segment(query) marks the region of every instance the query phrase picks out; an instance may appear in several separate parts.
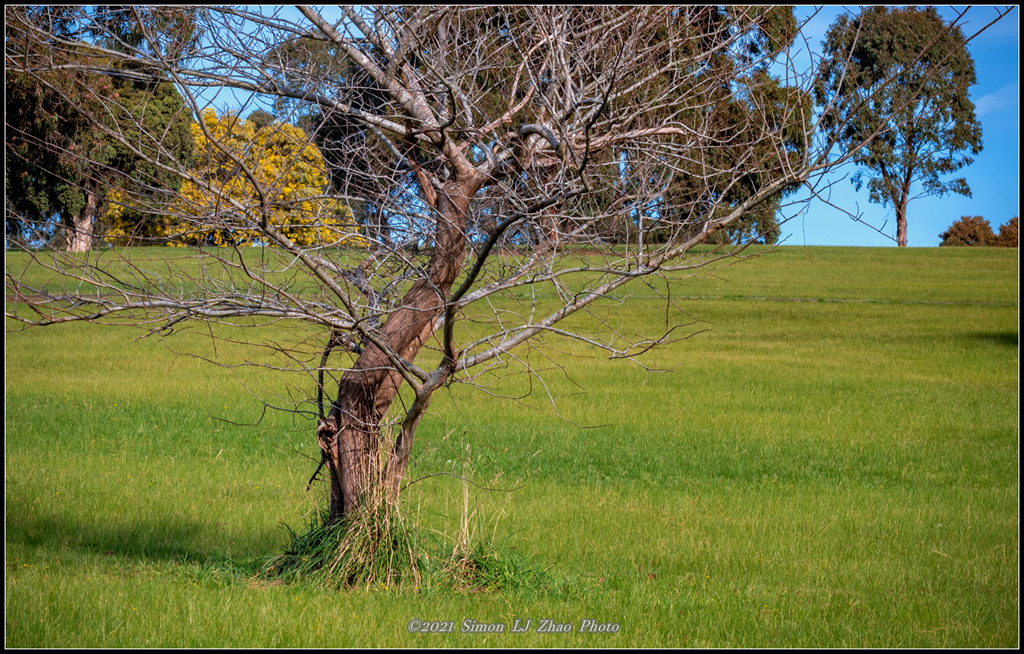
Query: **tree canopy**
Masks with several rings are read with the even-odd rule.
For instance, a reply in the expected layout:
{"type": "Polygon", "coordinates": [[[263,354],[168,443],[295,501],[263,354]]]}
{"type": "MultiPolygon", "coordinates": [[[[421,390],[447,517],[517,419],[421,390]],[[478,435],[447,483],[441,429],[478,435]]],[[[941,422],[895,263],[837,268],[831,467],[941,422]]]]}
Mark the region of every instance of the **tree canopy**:
{"type": "Polygon", "coordinates": [[[1014,216],[1006,223],[1000,226],[999,231],[996,237],[996,245],[1002,247],[1019,247],[1019,220],[1017,216],[1014,216]]]}
{"type": "Polygon", "coordinates": [[[914,198],[952,192],[969,196],[970,190],[965,178],[946,180],[942,177],[970,164],[982,148],[981,127],[968,91],[976,81],[974,64],[959,26],[946,24],[934,8],[868,6],[858,16],[841,15],[829,30],[814,90],[816,102],[822,109],[822,128],[853,152],[853,160],[864,168],[851,178],[858,190],[866,182],[871,201],[895,207],[898,246],[907,245],[907,204],[914,198]]]}
{"type": "Polygon", "coordinates": [[[939,235],[942,240],[939,246],[989,246],[995,243],[996,237],[988,220],[980,216],[962,216],[959,220],[955,221],[946,232],[939,235]]]}
{"type": "MultiPolygon", "coordinates": [[[[170,33],[178,33],[187,22],[187,13],[142,10],[134,24],[126,21],[124,10],[113,8],[92,8],[93,29],[83,29],[77,9],[70,7],[5,7],[6,18],[34,23],[43,30],[44,38],[33,40],[20,31],[7,30],[7,61],[44,56],[52,58],[47,69],[28,74],[17,67],[7,69],[5,124],[7,128],[5,188],[8,206],[6,239],[17,242],[62,240],[68,249],[78,252],[92,247],[94,233],[111,197],[131,191],[138,200],[128,211],[135,215],[159,213],[180,184],[180,176],[173,172],[176,166],[191,161],[192,141],[189,130],[192,115],[168,76],[132,75],[132,64],[109,54],[114,49],[142,42],[145,29],[161,25],[170,33]],[[93,43],[102,51],[89,50],[93,43]]],[[[176,45],[159,50],[163,56],[180,50],[185,44],[175,40],[176,45]]]]}
{"type": "MultiPolygon", "coordinates": [[[[32,77],[14,72],[7,75],[5,90],[5,123],[7,136],[5,143],[5,235],[9,244],[62,239],[66,236],[58,230],[86,210],[88,189],[96,187],[97,181],[89,177],[90,168],[74,155],[80,152],[88,152],[88,161],[97,166],[104,166],[113,156],[87,118],[72,109],[74,100],[85,100],[84,94],[60,89],[61,76],[54,74],[32,77]]],[[[111,96],[113,87],[110,80],[97,75],[82,82],[111,96]]],[[[69,247],[74,239],[67,240],[69,247]]]]}
{"type": "Polygon", "coordinates": [[[299,246],[343,244],[355,246],[366,243],[358,234],[347,205],[330,196],[326,164],[321,154],[302,130],[291,125],[274,122],[269,114],[259,114],[246,120],[231,112],[219,117],[214,109],[208,108],[202,112],[201,123],[192,123],[191,136],[194,141],[194,163],[182,182],[177,199],[166,207],[163,215],[139,220],[121,211],[120,205],[115,206],[108,218],[113,223],[107,238],[122,244],[155,242],[221,246],[261,242],[265,237],[249,226],[266,221],[299,246]],[[260,193],[267,197],[259,214],[254,213],[260,193]],[[243,166],[250,175],[242,174],[243,166]]]}

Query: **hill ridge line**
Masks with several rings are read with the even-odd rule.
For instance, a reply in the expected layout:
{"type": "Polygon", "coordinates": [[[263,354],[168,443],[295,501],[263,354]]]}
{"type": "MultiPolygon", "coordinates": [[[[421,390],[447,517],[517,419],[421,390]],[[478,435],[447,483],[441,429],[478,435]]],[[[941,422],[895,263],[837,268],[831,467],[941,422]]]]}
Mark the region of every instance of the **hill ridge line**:
{"type": "Polygon", "coordinates": [[[731,294],[729,295],[700,295],[678,296],[674,299],[693,300],[735,300],[758,301],[789,302],[853,303],[905,304],[914,305],[973,306],[1018,307],[1018,302],[1002,302],[996,301],[990,302],[959,300],[933,300],[858,298],[830,298],[796,297],[752,296],[731,294]]]}

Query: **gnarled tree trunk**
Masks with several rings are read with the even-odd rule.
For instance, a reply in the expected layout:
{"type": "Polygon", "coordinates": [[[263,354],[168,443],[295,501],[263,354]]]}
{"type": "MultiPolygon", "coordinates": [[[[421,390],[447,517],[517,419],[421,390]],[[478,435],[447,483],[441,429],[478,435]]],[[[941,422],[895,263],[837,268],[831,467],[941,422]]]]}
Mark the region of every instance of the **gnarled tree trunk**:
{"type": "MultiPolygon", "coordinates": [[[[329,417],[334,433],[318,435],[328,463],[331,492],[330,519],[342,518],[358,508],[364,494],[372,490],[392,493],[391,501],[397,501],[397,481],[404,475],[412,434],[403,432],[386,475],[381,471],[380,442],[381,425],[404,379],[383,351],[374,345],[368,345],[355,364],[340,380],[337,399],[333,404],[329,417]]],[[[479,182],[455,179],[438,195],[435,208],[438,224],[433,252],[429,264],[429,276],[416,282],[405,295],[399,309],[392,313],[379,331],[381,339],[405,360],[412,361],[431,334],[445,307],[447,296],[466,256],[466,224],[470,199],[479,187],[479,182]]],[[[419,408],[423,409],[430,398],[424,398],[419,408]]]]}

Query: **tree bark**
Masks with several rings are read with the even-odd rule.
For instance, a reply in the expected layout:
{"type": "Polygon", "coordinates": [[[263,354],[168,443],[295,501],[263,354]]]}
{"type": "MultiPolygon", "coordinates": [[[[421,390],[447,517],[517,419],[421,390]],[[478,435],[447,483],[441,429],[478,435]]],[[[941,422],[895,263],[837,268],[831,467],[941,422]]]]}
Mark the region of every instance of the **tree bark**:
{"type": "Polygon", "coordinates": [[[902,201],[900,205],[897,209],[897,241],[898,247],[907,247],[907,230],[906,207],[906,203],[902,201]]]}
{"type": "Polygon", "coordinates": [[[909,194],[910,180],[909,176],[904,182],[900,191],[900,195],[896,210],[897,234],[897,243],[898,247],[907,247],[907,208],[909,200],[909,194]]]}
{"type": "Polygon", "coordinates": [[[67,248],[69,252],[88,252],[93,246],[93,232],[94,218],[100,204],[99,198],[96,194],[86,191],[86,206],[77,214],[71,216],[71,223],[68,227],[67,242],[67,248]]]}
{"type": "MultiPolygon", "coordinates": [[[[340,380],[338,394],[330,414],[338,428],[333,438],[320,439],[328,460],[331,479],[330,519],[340,519],[358,508],[365,493],[372,491],[388,492],[386,487],[397,489],[396,475],[404,474],[404,461],[387,472],[392,482],[386,482],[379,449],[381,425],[404,380],[383,351],[371,344],[367,346],[354,365],[340,380]]],[[[444,310],[447,296],[466,256],[466,224],[470,199],[479,186],[479,182],[456,179],[438,193],[436,211],[438,221],[428,277],[417,281],[403,298],[402,304],[379,329],[380,338],[405,360],[412,361],[431,334],[437,320],[444,310]]],[[[406,456],[411,447],[412,433],[403,427],[401,447],[406,456]]]]}

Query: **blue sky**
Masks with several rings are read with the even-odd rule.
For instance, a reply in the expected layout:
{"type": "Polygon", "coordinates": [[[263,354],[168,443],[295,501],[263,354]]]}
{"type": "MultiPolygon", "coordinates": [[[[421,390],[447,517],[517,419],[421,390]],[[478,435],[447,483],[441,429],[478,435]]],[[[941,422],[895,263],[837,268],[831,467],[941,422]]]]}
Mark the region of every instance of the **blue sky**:
{"type": "MultiPolygon", "coordinates": [[[[937,236],[963,215],[978,215],[988,219],[994,231],[1019,212],[1019,9],[1015,7],[1011,13],[979,35],[967,45],[975,63],[977,82],[970,94],[982,125],[983,150],[971,164],[950,177],[966,177],[973,193],[971,198],[954,194],[916,199],[908,205],[908,247],[934,247],[942,240],[937,236]]],[[[839,181],[832,187],[831,201],[861,216],[864,225],[814,199],[807,210],[783,225],[781,242],[786,245],[895,246],[895,213],[891,207],[869,203],[866,189],[858,193],[848,179],[839,181]],[[868,225],[884,230],[885,236],[868,225]]],[[[844,7],[824,7],[803,30],[811,46],[818,50],[828,28],[844,7]]],[[[967,37],[995,18],[998,10],[993,5],[970,9],[961,28],[967,37]]],[[[956,17],[955,8],[936,7],[947,21],[956,17]]],[[[811,7],[797,7],[798,17],[811,14],[811,7]]],[[[854,173],[856,169],[850,168],[842,172],[854,173]]]]}

